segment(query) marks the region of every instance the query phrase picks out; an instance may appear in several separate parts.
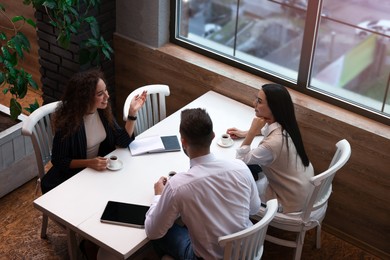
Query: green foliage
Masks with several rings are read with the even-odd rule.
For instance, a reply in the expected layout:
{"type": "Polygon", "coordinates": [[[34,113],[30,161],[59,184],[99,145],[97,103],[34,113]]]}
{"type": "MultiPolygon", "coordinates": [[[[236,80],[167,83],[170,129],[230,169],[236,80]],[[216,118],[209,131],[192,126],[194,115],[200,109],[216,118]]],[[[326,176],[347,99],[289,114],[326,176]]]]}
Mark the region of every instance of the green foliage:
{"type": "Polygon", "coordinates": [[[59,33],[57,39],[59,45],[66,49],[68,48],[71,41],[72,35],[77,35],[83,27],[89,26],[91,34],[90,37],[81,43],[80,58],[79,62],[83,65],[89,63],[93,65],[100,65],[102,59],[111,59],[111,54],[114,52],[105,39],[101,36],[98,22],[94,17],[89,15],[89,11],[96,9],[100,4],[100,0],[24,0],[24,4],[33,4],[34,8],[44,7],[50,19],[50,24],[57,28],[59,33]]]}
{"type": "MultiPolygon", "coordinates": [[[[91,33],[89,38],[81,43],[81,49],[79,54],[81,66],[82,64],[100,65],[102,59],[111,59],[113,50],[106,40],[101,36],[98,21],[92,16],[88,15],[90,11],[96,9],[100,4],[100,0],[23,0],[24,5],[32,5],[35,9],[42,8],[46,11],[50,20],[50,24],[56,28],[58,32],[57,40],[60,46],[66,49],[69,47],[73,35],[77,35],[82,29],[89,28],[91,33]]],[[[23,68],[19,68],[18,61],[24,58],[25,52],[30,52],[30,42],[20,30],[26,24],[35,27],[35,22],[22,16],[8,17],[5,11],[4,5],[0,3],[0,15],[3,15],[10,24],[7,26],[0,25],[0,87],[4,94],[9,93],[13,96],[10,102],[11,117],[15,120],[22,113],[22,108],[18,100],[24,98],[27,93],[29,85],[34,89],[38,89],[37,83],[32,79],[32,75],[26,72],[23,68]],[[12,33],[5,34],[6,30],[12,33]],[[6,36],[11,34],[13,36],[6,36]]],[[[39,106],[36,100],[35,103],[24,109],[30,113],[39,106]]]]}
{"type": "MultiPolygon", "coordinates": [[[[23,110],[17,99],[22,99],[26,96],[29,86],[35,89],[39,89],[37,83],[32,79],[32,75],[28,73],[22,68],[18,67],[18,61],[24,58],[24,53],[30,51],[30,42],[20,30],[26,24],[35,27],[34,21],[21,16],[16,16],[12,18],[8,17],[2,4],[0,4],[0,15],[4,16],[8,22],[8,24],[0,27],[1,30],[7,30],[11,33],[6,34],[5,31],[0,31],[0,86],[4,94],[9,93],[12,95],[9,106],[10,106],[10,114],[12,119],[16,120],[23,110]]],[[[30,105],[30,108],[34,108],[34,105],[30,105]]]]}

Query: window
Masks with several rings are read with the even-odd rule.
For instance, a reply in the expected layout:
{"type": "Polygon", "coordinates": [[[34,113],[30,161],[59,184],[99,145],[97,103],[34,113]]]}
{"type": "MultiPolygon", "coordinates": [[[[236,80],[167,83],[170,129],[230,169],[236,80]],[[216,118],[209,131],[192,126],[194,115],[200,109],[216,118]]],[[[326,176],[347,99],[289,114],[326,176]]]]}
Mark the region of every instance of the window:
{"type": "Polygon", "coordinates": [[[390,2],[378,0],[320,0],[316,1],[308,0],[176,0],[176,5],[174,42],[224,61],[295,89],[366,116],[388,124],[390,119],[390,2]]]}

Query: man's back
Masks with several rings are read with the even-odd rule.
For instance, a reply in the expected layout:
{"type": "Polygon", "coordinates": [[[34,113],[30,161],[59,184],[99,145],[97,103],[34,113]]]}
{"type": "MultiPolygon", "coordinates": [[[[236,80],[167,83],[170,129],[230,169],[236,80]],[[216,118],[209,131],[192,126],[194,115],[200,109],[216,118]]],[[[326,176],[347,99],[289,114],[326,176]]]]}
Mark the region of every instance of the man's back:
{"type": "Polygon", "coordinates": [[[191,167],[188,172],[176,174],[167,184],[156,210],[160,207],[167,207],[177,215],[173,215],[169,214],[168,218],[174,219],[179,214],[183,222],[188,228],[195,254],[206,259],[218,259],[222,258],[222,250],[219,246],[217,240],[219,236],[230,234],[244,229],[252,224],[249,219],[249,215],[256,213],[260,207],[260,202],[256,186],[252,176],[247,166],[241,160],[220,160],[209,154],[191,160],[191,167]]]}

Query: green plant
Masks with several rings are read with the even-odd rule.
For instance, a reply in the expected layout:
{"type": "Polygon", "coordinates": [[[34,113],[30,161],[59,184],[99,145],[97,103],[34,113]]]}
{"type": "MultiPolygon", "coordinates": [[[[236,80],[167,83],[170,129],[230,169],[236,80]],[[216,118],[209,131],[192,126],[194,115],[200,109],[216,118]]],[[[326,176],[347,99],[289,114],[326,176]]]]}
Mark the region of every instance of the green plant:
{"type": "MultiPolygon", "coordinates": [[[[10,116],[15,121],[22,111],[22,108],[17,99],[23,99],[27,93],[29,86],[35,89],[39,89],[37,83],[32,79],[32,75],[27,72],[18,66],[18,61],[24,58],[24,52],[30,52],[30,42],[20,30],[26,23],[34,27],[35,27],[35,23],[31,19],[27,19],[22,16],[16,16],[11,18],[6,14],[4,6],[0,3],[0,13],[7,22],[8,20],[8,25],[0,26],[0,49],[1,47],[0,56],[0,85],[4,94],[11,93],[12,97],[10,101],[10,116]]],[[[39,106],[37,100],[35,103],[30,105],[26,110],[31,112],[39,106]]]]}
{"type": "Polygon", "coordinates": [[[48,15],[51,25],[58,29],[58,33],[57,40],[60,46],[67,49],[70,43],[72,35],[77,35],[84,26],[89,26],[91,34],[89,38],[81,42],[81,49],[79,54],[80,58],[79,62],[82,64],[90,63],[95,65],[99,65],[101,61],[101,56],[107,59],[111,59],[111,55],[113,50],[104,38],[101,36],[98,22],[94,17],[90,15],[90,11],[98,7],[102,1],[99,0],[24,0],[23,4],[32,4],[35,9],[43,7],[48,15]]]}
{"type": "MultiPolygon", "coordinates": [[[[102,59],[111,59],[111,55],[113,50],[108,43],[100,33],[98,21],[93,16],[89,15],[91,10],[97,9],[100,4],[100,0],[23,0],[23,4],[27,5],[31,5],[36,9],[42,8],[47,14],[50,20],[50,24],[58,31],[57,41],[62,48],[68,48],[73,36],[86,28],[91,32],[87,39],[81,42],[78,62],[82,65],[89,64],[92,66],[99,66],[102,59]]],[[[11,18],[7,16],[4,6],[0,3],[0,15],[4,16],[9,23],[9,26],[0,26],[0,40],[1,44],[0,63],[0,85],[3,89],[3,93],[11,93],[12,97],[10,103],[11,118],[15,119],[22,113],[22,108],[18,100],[24,98],[28,91],[29,86],[38,90],[38,86],[30,74],[18,66],[18,61],[24,58],[24,52],[30,52],[30,42],[20,30],[26,24],[36,27],[33,20],[18,16],[11,18]],[[9,37],[10,33],[13,36],[9,37]]],[[[25,110],[31,112],[40,106],[37,101],[25,110]]]]}

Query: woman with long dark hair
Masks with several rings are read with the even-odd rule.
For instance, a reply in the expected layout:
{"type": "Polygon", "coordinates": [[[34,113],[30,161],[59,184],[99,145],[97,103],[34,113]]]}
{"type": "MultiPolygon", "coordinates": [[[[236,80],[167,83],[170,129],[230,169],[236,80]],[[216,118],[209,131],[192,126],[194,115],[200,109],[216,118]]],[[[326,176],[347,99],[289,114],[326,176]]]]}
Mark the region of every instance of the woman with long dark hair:
{"type": "Polygon", "coordinates": [[[296,120],[293,102],[289,93],[285,87],[278,84],[264,84],[255,99],[254,104],[256,116],[253,120],[249,131],[243,131],[236,128],[228,128],[227,133],[233,138],[244,138],[241,146],[237,151],[236,157],[242,160],[249,165],[257,164],[261,167],[262,173],[258,182],[259,193],[263,202],[273,198],[277,198],[280,205],[279,211],[287,213],[301,211],[310,189],[309,179],[315,174],[312,166],[305,151],[300,131],[296,120]],[[258,146],[252,149],[251,146],[255,136],[261,133],[264,137],[258,146]]]}
{"type": "Polygon", "coordinates": [[[137,111],[142,107],[146,99],[146,92],[134,97],[131,103],[129,110],[130,119],[126,123],[125,128],[120,127],[113,116],[109,100],[109,96],[102,71],[96,69],[76,74],[70,78],[60,104],[57,108],[53,116],[53,127],[55,134],[53,141],[52,156],[52,167],[43,178],[41,185],[43,194],[47,192],[73,176],[84,168],[89,167],[99,171],[105,170],[107,166],[107,159],[102,157],[111,152],[117,147],[127,147],[134,138],[133,133],[137,111]]]}

